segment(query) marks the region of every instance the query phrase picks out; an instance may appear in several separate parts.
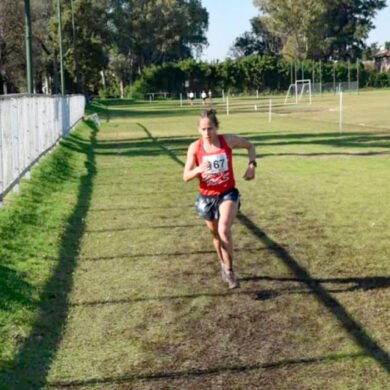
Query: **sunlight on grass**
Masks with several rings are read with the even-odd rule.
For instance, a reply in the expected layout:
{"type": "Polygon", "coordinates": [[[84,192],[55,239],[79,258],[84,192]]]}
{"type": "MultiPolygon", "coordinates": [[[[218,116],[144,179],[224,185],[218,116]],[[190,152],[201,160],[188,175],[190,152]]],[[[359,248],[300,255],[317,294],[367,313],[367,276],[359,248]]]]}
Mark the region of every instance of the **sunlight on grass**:
{"type": "MultiPolygon", "coordinates": [[[[100,109],[103,124],[88,158],[95,171],[89,173],[87,206],[76,248],[68,256],[75,262],[71,288],[66,296],[66,319],[59,320],[62,325],[61,335],[50,346],[50,365],[46,358],[35,358],[35,367],[43,360],[48,369],[30,377],[31,382],[51,388],[115,389],[130,388],[198,388],[333,389],[383,389],[390,386],[390,334],[388,329],[390,288],[388,260],[390,253],[390,207],[387,200],[390,189],[388,114],[384,93],[345,95],[344,133],[339,133],[338,96],[330,95],[314,100],[312,106],[280,107],[269,124],[267,111],[251,112],[241,104],[250,100],[232,99],[232,113],[228,117],[218,101],[222,133],[239,133],[255,143],[260,159],[256,182],[245,182],[242,178],[248,159],[244,150],[234,151],[237,185],[242,194],[241,215],[234,226],[236,266],[242,282],[241,290],[229,291],[221,280],[209,233],[195,213],[193,205],[197,190],[196,182],[185,184],[182,180],[182,167],[189,143],[197,138],[197,115],[203,107],[180,107],[177,102],[123,104],[104,102],[100,109]]],[[[78,178],[86,171],[79,166],[87,155],[80,153],[57,190],[64,192],[56,208],[46,195],[47,209],[34,223],[51,232],[42,250],[54,264],[61,238],[61,223],[76,204],[78,178]]],[[[18,313],[32,305],[31,314],[39,305],[39,294],[29,294],[35,279],[43,285],[48,277],[37,269],[33,275],[20,279],[21,298],[11,305],[18,313]]],[[[33,229],[26,223],[23,230],[33,257],[39,256],[42,238],[30,236],[33,229]]],[[[10,239],[12,226],[7,224],[7,251],[18,247],[22,238],[10,239]]],[[[16,351],[8,346],[6,358],[20,373],[24,368],[12,361],[16,351]]],[[[16,330],[20,315],[8,322],[16,330]]],[[[0,216],[6,221],[12,206],[0,216]]],[[[77,230],[77,223],[70,221],[68,228],[77,230]]]]}
{"type": "Polygon", "coordinates": [[[66,227],[68,218],[75,206],[80,177],[85,174],[84,162],[85,158],[82,154],[75,151],[79,144],[77,137],[84,137],[88,143],[89,129],[86,125],[81,125],[77,131],[62,142],[58,149],[33,170],[33,176],[31,180],[22,183],[20,196],[12,195],[7,200],[7,206],[0,211],[0,232],[1,302],[0,310],[1,338],[0,360],[2,367],[13,366],[12,360],[20,347],[28,338],[33,330],[42,301],[47,299],[45,289],[58,263],[60,246],[66,227]]]}

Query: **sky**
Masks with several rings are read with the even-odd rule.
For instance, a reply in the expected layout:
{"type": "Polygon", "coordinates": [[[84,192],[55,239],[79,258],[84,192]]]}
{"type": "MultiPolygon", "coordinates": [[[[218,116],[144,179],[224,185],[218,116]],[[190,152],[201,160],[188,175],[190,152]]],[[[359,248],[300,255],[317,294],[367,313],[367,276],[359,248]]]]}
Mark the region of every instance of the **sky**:
{"type": "MultiPolygon", "coordinates": [[[[209,47],[204,50],[201,59],[207,61],[224,60],[228,54],[230,48],[236,38],[251,29],[250,19],[259,14],[259,10],[253,4],[252,0],[202,0],[202,5],[209,11],[209,27],[207,35],[209,47]]],[[[380,45],[383,45],[385,41],[390,41],[390,0],[388,0],[386,8],[378,12],[373,22],[376,28],[370,32],[367,42],[369,44],[376,42],[380,45]]]]}

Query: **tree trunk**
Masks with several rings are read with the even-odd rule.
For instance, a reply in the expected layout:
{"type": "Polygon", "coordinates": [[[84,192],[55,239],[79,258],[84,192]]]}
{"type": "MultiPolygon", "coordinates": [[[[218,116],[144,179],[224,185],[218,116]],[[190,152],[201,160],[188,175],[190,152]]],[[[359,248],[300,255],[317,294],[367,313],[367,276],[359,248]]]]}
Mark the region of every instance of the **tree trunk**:
{"type": "Polygon", "coordinates": [[[124,97],[124,85],[123,80],[120,80],[120,95],[123,100],[124,97]]]}
{"type": "Polygon", "coordinates": [[[58,94],[59,92],[59,83],[58,70],[56,58],[56,53],[54,54],[53,63],[53,68],[54,82],[54,86],[53,90],[54,94],[58,94]]]}
{"type": "Polygon", "coordinates": [[[44,76],[43,87],[42,87],[44,95],[45,94],[51,94],[50,85],[50,80],[48,75],[46,74],[44,76]]]}
{"type": "Polygon", "coordinates": [[[101,73],[100,71],[102,82],[103,88],[106,88],[106,82],[105,75],[103,70],[101,70],[101,73]]]}

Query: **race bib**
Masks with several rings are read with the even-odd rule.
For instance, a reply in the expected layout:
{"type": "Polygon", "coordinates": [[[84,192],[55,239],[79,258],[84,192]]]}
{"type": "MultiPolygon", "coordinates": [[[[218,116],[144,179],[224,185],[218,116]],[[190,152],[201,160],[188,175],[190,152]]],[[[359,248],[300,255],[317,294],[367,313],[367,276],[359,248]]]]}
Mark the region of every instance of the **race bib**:
{"type": "Polygon", "coordinates": [[[226,153],[222,153],[220,154],[203,156],[203,160],[208,162],[208,168],[207,173],[210,174],[215,174],[222,173],[228,170],[228,161],[226,153]]]}

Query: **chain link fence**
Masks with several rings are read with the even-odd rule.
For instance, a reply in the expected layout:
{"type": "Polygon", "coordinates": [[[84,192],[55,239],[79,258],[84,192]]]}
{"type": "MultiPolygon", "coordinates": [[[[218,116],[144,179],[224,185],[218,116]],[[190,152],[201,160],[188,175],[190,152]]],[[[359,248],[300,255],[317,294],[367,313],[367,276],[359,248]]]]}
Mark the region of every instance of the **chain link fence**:
{"type": "Polygon", "coordinates": [[[12,188],[17,190],[21,178],[29,174],[31,167],[43,156],[55,146],[62,137],[66,136],[83,116],[85,107],[85,97],[81,95],[66,96],[8,95],[0,98],[0,207],[5,196],[12,188]]]}

